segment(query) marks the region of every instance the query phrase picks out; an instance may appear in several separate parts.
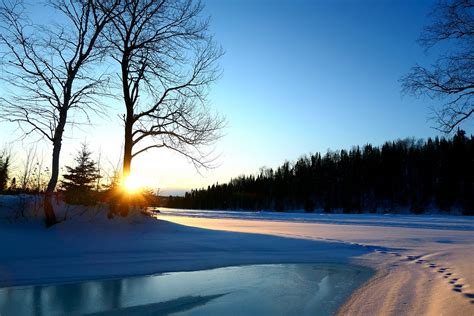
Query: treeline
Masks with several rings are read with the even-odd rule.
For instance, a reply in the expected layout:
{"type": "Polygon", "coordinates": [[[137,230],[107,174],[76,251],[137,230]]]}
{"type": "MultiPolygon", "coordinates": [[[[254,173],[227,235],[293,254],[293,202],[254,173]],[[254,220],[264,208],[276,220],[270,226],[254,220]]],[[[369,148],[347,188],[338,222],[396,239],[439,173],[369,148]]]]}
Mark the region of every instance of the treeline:
{"type": "Polygon", "coordinates": [[[327,212],[342,211],[346,213],[375,212],[395,212],[406,210],[419,214],[433,208],[446,212],[461,212],[466,215],[474,215],[474,136],[467,137],[464,131],[459,130],[451,139],[441,138],[430,138],[426,141],[410,139],[387,142],[380,146],[366,145],[362,147],[357,146],[349,150],[329,151],[324,155],[319,153],[302,157],[293,163],[287,162],[275,169],[262,168],[258,175],[243,176],[233,179],[228,183],[212,185],[205,189],[193,190],[182,197],[173,197],[168,200],[167,206],[176,208],[270,210],[281,211],[303,209],[309,212],[320,210],[327,212]]]}

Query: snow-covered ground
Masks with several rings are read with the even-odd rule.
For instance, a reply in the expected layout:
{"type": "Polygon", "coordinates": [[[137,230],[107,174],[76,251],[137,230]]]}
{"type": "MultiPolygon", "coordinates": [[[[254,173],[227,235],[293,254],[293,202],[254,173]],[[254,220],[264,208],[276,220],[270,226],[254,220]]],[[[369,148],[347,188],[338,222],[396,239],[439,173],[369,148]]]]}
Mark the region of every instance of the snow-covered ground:
{"type": "Polygon", "coordinates": [[[163,208],[155,208],[160,211],[161,215],[167,215],[191,217],[205,218],[236,219],[262,220],[283,221],[316,223],[339,224],[352,224],[372,226],[407,227],[417,228],[448,229],[453,228],[456,230],[469,230],[474,231],[474,217],[445,215],[405,215],[386,213],[388,214],[339,214],[317,213],[293,212],[245,211],[221,211],[205,210],[177,209],[163,208]]]}
{"type": "Polygon", "coordinates": [[[69,210],[67,221],[45,230],[40,219],[27,221],[20,219],[13,220],[11,214],[17,198],[1,198],[0,211],[0,286],[6,286],[149,274],[160,272],[197,270],[225,266],[260,263],[310,263],[314,262],[353,263],[371,266],[377,270],[376,276],[354,294],[341,310],[341,314],[377,315],[474,315],[474,218],[442,216],[350,215],[289,214],[232,212],[207,212],[162,210],[156,219],[138,213],[128,218],[108,220],[101,209],[87,211],[69,210]]]}
{"type": "Polygon", "coordinates": [[[366,214],[354,215],[300,214],[296,213],[244,212],[225,212],[160,209],[161,213],[156,217],[180,224],[204,228],[238,232],[255,233],[312,240],[322,240],[360,246],[372,250],[364,255],[352,258],[352,262],[368,265],[376,269],[378,273],[371,281],[353,295],[351,299],[340,311],[343,315],[474,315],[474,217],[450,216],[376,215],[366,214]],[[239,219],[240,213],[244,219],[239,219]]]}
{"type": "MultiPolygon", "coordinates": [[[[332,242],[292,239],[272,236],[210,230],[189,227],[157,219],[137,213],[125,218],[106,219],[105,211],[91,209],[81,215],[81,210],[70,208],[68,213],[69,220],[45,230],[40,218],[27,221],[21,218],[12,222],[2,215],[11,214],[14,203],[2,199],[4,207],[0,208],[0,286],[8,286],[77,280],[151,274],[160,272],[187,271],[246,264],[263,263],[310,263],[314,262],[347,263],[352,258],[371,251],[359,246],[332,242]]],[[[65,213],[65,207],[60,205],[61,213],[65,213]]]]}

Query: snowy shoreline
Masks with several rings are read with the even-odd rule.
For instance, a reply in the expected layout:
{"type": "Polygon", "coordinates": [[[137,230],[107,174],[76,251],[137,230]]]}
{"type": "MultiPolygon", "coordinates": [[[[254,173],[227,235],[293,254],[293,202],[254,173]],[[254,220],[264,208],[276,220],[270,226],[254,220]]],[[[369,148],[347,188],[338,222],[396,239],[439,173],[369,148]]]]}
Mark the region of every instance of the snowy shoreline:
{"type": "Polygon", "coordinates": [[[159,214],[158,218],[189,226],[237,232],[256,233],[313,240],[335,241],[351,245],[361,246],[371,251],[360,256],[353,257],[351,262],[357,264],[370,267],[378,272],[360,288],[355,291],[349,300],[339,311],[339,315],[474,315],[474,264],[474,232],[472,217],[461,217],[445,216],[437,218],[439,224],[446,224],[445,230],[432,227],[432,217],[416,216],[418,227],[410,222],[414,217],[401,215],[393,216],[367,215],[373,219],[372,225],[367,225],[364,221],[364,216],[360,217],[361,224],[357,224],[357,215],[351,216],[342,215],[334,216],[337,221],[345,221],[345,224],[311,221],[292,221],[289,216],[287,221],[266,219],[251,219],[191,217],[159,214]],[[400,225],[390,225],[396,222],[400,225]]]}
{"type": "Polygon", "coordinates": [[[360,246],[334,242],[305,240],[267,235],[225,232],[189,227],[140,215],[129,218],[106,219],[104,213],[102,218],[96,218],[94,222],[81,221],[82,218],[65,222],[46,230],[39,221],[23,223],[2,223],[0,229],[0,238],[4,241],[0,247],[0,287],[40,284],[145,275],[167,272],[192,271],[222,267],[255,264],[290,263],[349,263],[353,257],[360,256],[371,251],[360,246]]]}
{"type": "Polygon", "coordinates": [[[241,265],[283,263],[327,263],[361,265],[377,270],[375,276],[355,292],[340,310],[340,314],[421,314],[472,315],[474,311],[474,268],[474,227],[472,218],[457,217],[389,216],[375,215],[356,217],[360,215],[314,216],[312,220],[301,221],[299,217],[274,220],[270,218],[229,218],[221,217],[177,216],[161,213],[155,219],[138,213],[128,218],[107,219],[104,212],[93,211],[91,216],[76,216],[48,230],[44,229],[41,220],[11,222],[0,220],[0,287],[75,281],[155,274],[165,272],[192,271],[241,265]],[[445,229],[437,229],[442,224],[445,229]],[[315,220],[323,218],[325,222],[315,220]]]}
{"type": "Polygon", "coordinates": [[[234,219],[259,220],[282,221],[335,224],[342,225],[350,225],[355,224],[359,225],[416,228],[441,229],[449,229],[452,227],[457,230],[474,231],[474,216],[465,216],[439,213],[418,215],[410,214],[397,214],[393,213],[377,214],[366,213],[358,214],[326,213],[308,213],[303,211],[297,212],[251,211],[233,211],[182,209],[178,209],[159,207],[151,207],[151,211],[158,210],[158,215],[185,216],[183,217],[234,219]]]}

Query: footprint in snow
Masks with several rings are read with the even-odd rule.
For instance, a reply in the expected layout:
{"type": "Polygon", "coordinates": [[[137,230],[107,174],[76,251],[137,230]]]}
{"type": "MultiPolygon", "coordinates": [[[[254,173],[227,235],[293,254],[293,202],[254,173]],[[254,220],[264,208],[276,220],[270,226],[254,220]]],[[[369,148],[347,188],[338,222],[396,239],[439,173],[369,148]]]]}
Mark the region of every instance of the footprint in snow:
{"type": "Polygon", "coordinates": [[[449,282],[452,286],[452,291],[463,294],[469,301],[470,304],[474,304],[474,293],[465,293],[466,287],[470,287],[459,282],[463,282],[463,279],[458,277],[452,278],[453,272],[448,272],[449,268],[440,266],[439,267],[433,262],[429,263],[422,259],[418,259],[422,256],[414,257],[416,256],[407,256],[408,260],[416,260],[415,262],[418,264],[427,263],[427,267],[433,269],[438,267],[439,269],[435,271],[443,274],[443,277],[447,279],[451,278],[449,282]]]}
{"type": "Polygon", "coordinates": [[[453,278],[449,281],[450,284],[454,284],[460,279],[456,278],[453,278]]]}

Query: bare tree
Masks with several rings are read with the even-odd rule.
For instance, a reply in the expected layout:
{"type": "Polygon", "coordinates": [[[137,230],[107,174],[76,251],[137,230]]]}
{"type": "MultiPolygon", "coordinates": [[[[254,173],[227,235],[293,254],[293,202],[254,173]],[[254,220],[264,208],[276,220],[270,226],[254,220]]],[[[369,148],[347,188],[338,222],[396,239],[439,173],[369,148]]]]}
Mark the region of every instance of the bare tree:
{"type": "Polygon", "coordinates": [[[34,167],[32,177],[33,175],[33,180],[32,187],[33,191],[39,193],[43,191],[44,191],[47,180],[47,176],[49,173],[48,167],[44,167],[44,156],[43,151],[41,154],[36,160],[34,167]]]}
{"type": "Polygon", "coordinates": [[[220,131],[223,125],[223,119],[209,111],[207,100],[208,87],[221,75],[217,62],[224,52],[216,45],[208,30],[209,20],[200,17],[203,7],[200,2],[194,3],[190,0],[129,0],[122,3],[121,14],[114,19],[107,34],[110,44],[114,49],[112,56],[120,65],[121,88],[126,112],[123,117],[125,134],[124,144],[123,177],[126,178],[130,173],[132,158],[152,148],[169,148],[189,158],[196,167],[209,167],[213,161],[211,155],[203,150],[204,146],[211,144],[220,137],[220,131]]]}
{"type": "Polygon", "coordinates": [[[409,74],[401,79],[403,92],[412,94],[418,97],[424,95],[434,99],[444,100],[444,105],[434,110],[437,129],[445,133],[449,133],[474,113],[474,105],[473,101],[474,91],[474,2],[470,0],[455,0],[453,1],[442,1],[438,3],[432,14],[434,21],[432,25],[426,27],[419,39],[419,43],[429,51],[435,44],[440,48],[445,48],[446,52],[442,55],[429,67],[415,65],[409,74]]]}
{"type": "Polygon", "coordinates": [[[50,8],[62,14],[60,18],[67,22],[62,24],[42,25],[35,24],[28,20],[24,5],[21,1],[7,0],[0,4],[0,42],[6,49],[1,58],[4,69],[0,77],[9,85],[11,92],[9,96],[0,98],[3,119],[16,123],[26,136],[32,133],[37,133],[52,143],[53,147],[52,156],[51,176],[46,191],[44,204],[45,220],[47,228],[57,222],[51,200],[58,180],[60,151],[66,125],[75,111],[82,112],[88,120],[88,111],[100,111],[100,104],[96,99],[104,82],[104,78],[91,68],[94,63],[101,60],[104,55],[99,35],[113,16],[118,5],[119,0],[49,0],[50,8]]]}
{"type": "Polygon", "coordinates": [[[22,190],[25,191],[31,186],[31,179],[34,167],[34,163],[36,159],[37,155],[37,146],[34,146],[27,149],[24,162],[23,165],[23,170],[20,176],[20,185],[22,190]]]}

